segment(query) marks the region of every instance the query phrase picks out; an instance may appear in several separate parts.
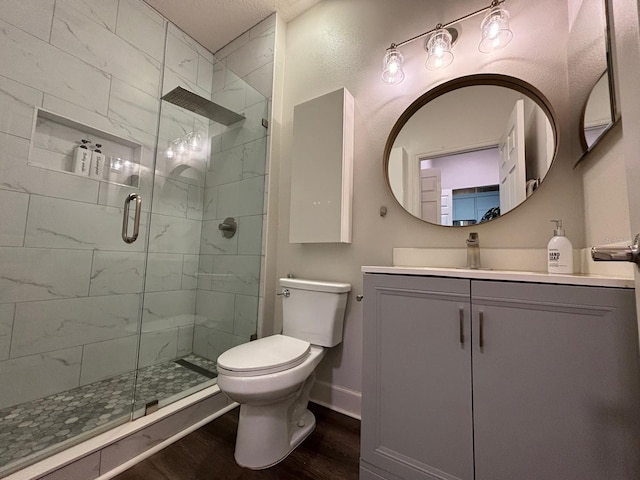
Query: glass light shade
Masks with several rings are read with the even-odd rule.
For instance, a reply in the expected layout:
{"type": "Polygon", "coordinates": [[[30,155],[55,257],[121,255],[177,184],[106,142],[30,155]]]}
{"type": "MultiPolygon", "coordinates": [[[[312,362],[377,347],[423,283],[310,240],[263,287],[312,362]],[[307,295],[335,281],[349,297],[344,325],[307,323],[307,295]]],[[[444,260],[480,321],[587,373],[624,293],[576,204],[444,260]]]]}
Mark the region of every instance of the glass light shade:
{"type": "Polygon", "coordinates": [[[428,70],[435,70],[444,68],[451,64],[454,57],[451,51],[452,41],[452,35],[446,29],[442,28],[435,31],[426,42],[425,47],[428,53],[428,57],[425,65],[428,70]]]}
{"type": "Polygon", "coordinates": [[[402,69],[404,59],[402,54],[395,48],[389,48],[384,56],[382,78],[385,83],[392,85],[399,84],[404,78],[404,73],[402,69]]]}
{"type": "Polygon", "coordinates": [[[504,47],[511,41],[513,34],[509,27],[509,20],[510,16],[507,10],[501,7],[497,6],[490,10],[481,23],[482,39],[479,45],[479,51],[485,53],[489,53],[493,51],[504,47]]]}

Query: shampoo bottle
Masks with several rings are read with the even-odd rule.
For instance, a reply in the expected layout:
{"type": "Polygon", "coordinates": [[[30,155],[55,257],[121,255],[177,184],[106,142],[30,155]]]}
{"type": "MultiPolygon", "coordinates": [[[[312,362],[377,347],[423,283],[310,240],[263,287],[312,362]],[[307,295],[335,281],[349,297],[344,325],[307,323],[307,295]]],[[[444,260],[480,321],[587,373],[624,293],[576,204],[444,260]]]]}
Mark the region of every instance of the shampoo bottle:
{"type": "Polygon", "coordinates": [[[554,230],[554,235],[548,243],[548,273],[555,274],[573,274],[573,250],[571,242],[566,238],[564,229],[562,227],[562,220],[550,220],[556,223],[556,227],[554,230]]]}
{"type": "Polygon", "coordinates": [[[77,174],[88,175],[90,167],[91,161],[92,152],[88,148],[88,146],[91,142],[88,140],[82,139],[80,145],[76,147],[74,155],[73,164],[73,172],[77,174]]]}
{"type": "Polygon", "coordinates": [[[90,175],[91,177],[100,179],[103,178],[104,172],[105,160],[105,156],[100,149],[102,145],[97,143],[95,148],[92,153],[92,157],[90,175]]]}

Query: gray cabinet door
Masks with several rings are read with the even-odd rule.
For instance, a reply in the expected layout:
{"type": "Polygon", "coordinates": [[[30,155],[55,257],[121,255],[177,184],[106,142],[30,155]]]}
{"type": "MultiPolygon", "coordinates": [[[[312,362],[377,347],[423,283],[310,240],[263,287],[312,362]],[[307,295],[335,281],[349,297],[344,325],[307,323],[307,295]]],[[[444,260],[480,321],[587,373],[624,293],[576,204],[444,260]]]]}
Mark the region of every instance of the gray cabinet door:
{"type": "Polygon", "coordinates": [[[391,474],[384,478],[473,480],[473,458],[471,392],[471,362],[469,280],[365,274],[364,345],[361,458],[364,466],[371,465],[391,474]],[[460,336],[461,318],[464,338],[460,336]]]}
{"type": "Polygon", "coordinates": [[[640,444],[638,342],[633,290],[550,285],[524,284],[488,281],[472,281],[473,351],[473,395],[476,480],[636,480],[640,478],[640,444]],[[483,348],[479,349],[480,333],[480,314],[483,318],[483,348]]]}

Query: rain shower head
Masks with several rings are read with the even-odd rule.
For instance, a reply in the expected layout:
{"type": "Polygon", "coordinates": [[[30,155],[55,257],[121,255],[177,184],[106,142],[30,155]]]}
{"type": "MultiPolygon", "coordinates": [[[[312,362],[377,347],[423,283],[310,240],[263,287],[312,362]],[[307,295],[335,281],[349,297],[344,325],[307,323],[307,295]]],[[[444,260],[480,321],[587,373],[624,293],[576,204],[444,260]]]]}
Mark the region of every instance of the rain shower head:
{"type": "Polygon", "coordinates": [[[193,112],[206,117],[212,120],[227,126],[244,119],[245,117],[213,102],[187,90],[178,86],[163,96],[162,99],[193,112]]]}

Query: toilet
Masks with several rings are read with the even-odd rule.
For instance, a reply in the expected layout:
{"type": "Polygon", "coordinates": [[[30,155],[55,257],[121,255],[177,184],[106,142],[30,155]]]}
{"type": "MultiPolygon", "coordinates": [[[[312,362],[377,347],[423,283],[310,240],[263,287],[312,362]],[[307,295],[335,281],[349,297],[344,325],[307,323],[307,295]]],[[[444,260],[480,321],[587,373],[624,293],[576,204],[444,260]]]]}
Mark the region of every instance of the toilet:
{"type": "Polygon", "coordinates": [[[235,460],[241,466],[252,469],[264,469],[279,463],[312,432],[315,426],[315,417],[307,408],[311,388],[315,379],[314,371],[328,349],[342,342],[343,323],[348,293],[351,289],[351,284],[287,278],[282,278],[278,282],[282,288],[283,316],[283,333],[267,337],[234,347],[219,356],[217,362],[219,388],[231,399],[241,405],[235,449],[235,460]]]}

